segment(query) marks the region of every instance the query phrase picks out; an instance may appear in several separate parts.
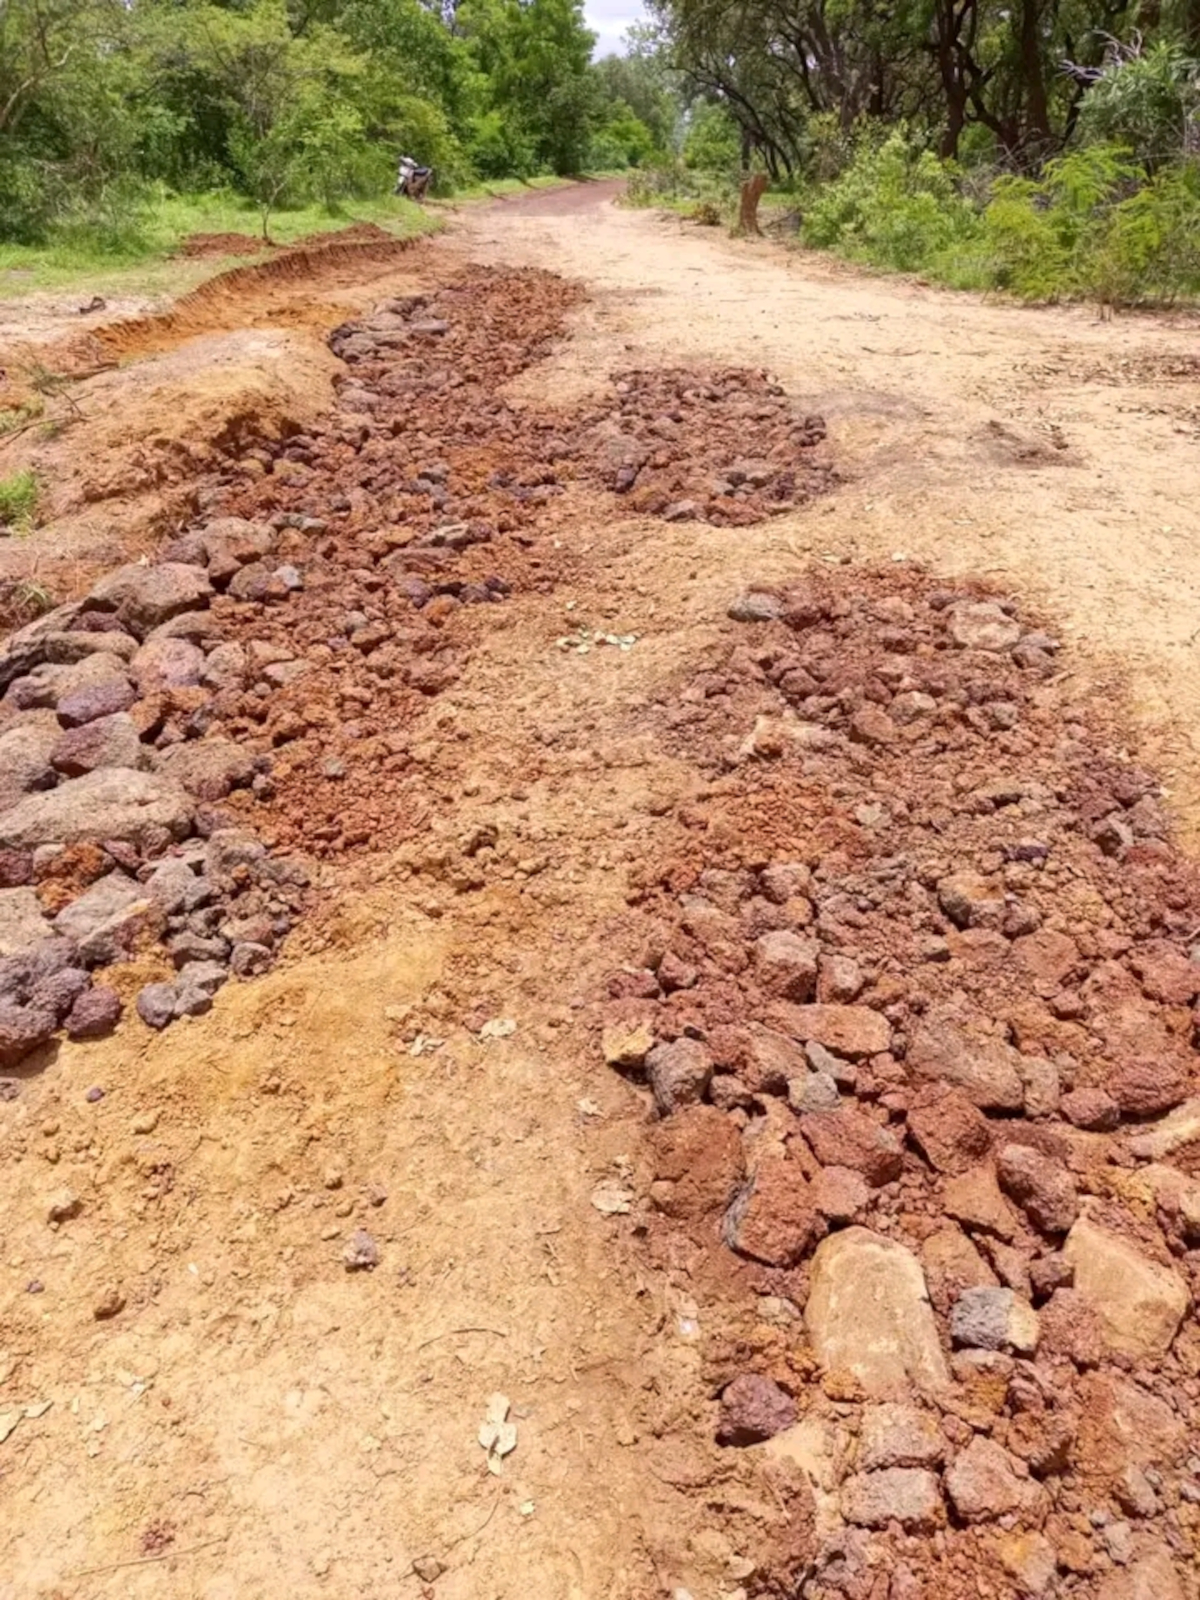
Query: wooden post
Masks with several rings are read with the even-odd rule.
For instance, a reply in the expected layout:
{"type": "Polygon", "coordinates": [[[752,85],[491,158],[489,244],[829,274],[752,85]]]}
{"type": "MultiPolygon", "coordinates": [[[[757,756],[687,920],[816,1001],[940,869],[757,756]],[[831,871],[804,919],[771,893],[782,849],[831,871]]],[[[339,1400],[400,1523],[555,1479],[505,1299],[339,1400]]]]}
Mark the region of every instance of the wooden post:
{"type": "Polygon", "coordinates": [[[756,173],[747,178],[741,185],[738,231],[742,234],[760,236],[761,232],[758,221],[758,208],[761,197],[768,184],[767,175],[760,173],[756,173]]]}

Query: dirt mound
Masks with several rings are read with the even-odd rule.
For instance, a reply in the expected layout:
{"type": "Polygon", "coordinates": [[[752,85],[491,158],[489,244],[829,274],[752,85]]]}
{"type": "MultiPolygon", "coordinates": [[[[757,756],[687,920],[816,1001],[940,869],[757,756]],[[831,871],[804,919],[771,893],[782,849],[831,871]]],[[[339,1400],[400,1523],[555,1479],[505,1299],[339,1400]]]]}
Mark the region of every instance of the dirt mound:
{"type": "MultiPolygon", "coordinates": [[[[166,350],[198,334],[277,320],[281,300],[301,285],[314,293],[342,282],[360,281],[366,268],[391,266],[420,241],[401,239],[367,224],[340,232],[314,236],[314,243],[279,251],[266,261],[239,266],[214,276],[173,303],[169,312],[124,320],[94,331],[56,354],[56,365],[68,373],[166,350]]],[[[304,315],[310,322],[323,308],[309,306],[304,315]]]]}
{"type": "Polygon", "coordinates": [[[609,1062],[646,1078],[661,1122],[648,1175],[649,1224],[667,1258],[682,1223],[702,1260],[727,1249],[744,1261],[745,1285],[806,1327],[810,1349],[799,1360],[766,1334],[713,1352],[708,1381],[722,1395],[717,1438],[746,1445],[792,1429],[799,1414],[828,1503],[805,1595],[841,1593],[848,1558],[867,1593],[963,1595],[1043,1592],[1057,1564],[1080,1576],[1143,1563],[1173,1595],[1200,1525],[1200,1480],[1183,1444],[1200,1423],[1200,1340],[1186,1312],[1200,1284],[1200,1066],[1196,1047],[1200,871],[1173,847],[1155,780],[1123,759],[1112,713],[1074,692],[1055,641],[1006,598],[970,585],[950,591],[919,575],[860,572],[742,596],[730,614],[750,627],[667,704],[663,737],[709,772],[712,787],[680,815],[691,842],[644,873],[640,892],[656,915],[648,967],[614,973],[603,1017],[609,1062]],[[871,1572],[892,1569],[909,1587],[871,1588],[871,1572]]]}
{"type": "Polygon", "coordinates": [[[235,255],[254,255],[275,247],[260,237],[233,232],[218,233],[195,233],[183,240],[173,253],[176,258],[189,259],[235,255]]]}

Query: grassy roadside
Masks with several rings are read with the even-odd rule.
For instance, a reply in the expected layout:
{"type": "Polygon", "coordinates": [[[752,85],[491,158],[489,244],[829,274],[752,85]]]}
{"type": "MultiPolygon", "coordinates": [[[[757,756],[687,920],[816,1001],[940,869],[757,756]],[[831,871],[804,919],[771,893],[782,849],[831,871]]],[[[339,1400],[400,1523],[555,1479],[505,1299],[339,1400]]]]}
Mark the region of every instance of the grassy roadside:
{"type": "MultiPolygon", "coordinates": [[[[45,246],[0,245],[0,299],[47,291],[68,290],[84,285],[92,292],[104,295],[149,295],[184,292],[234,261],[253,257],[176,258],[174,253],[182,242],[194,234],[236,233],[256,237],[262,232],[257,208],[228,195],[208,194],[195,196],[164,196],[115,241],[65,237],[45,246]]],[[[435,214],[405,200],[388,197],[380,200],[356,202],[334,213],[316,205],[272,214],[269,233],[274,244],[285,245],[312,234],[336,231],[357,223],[371,222],[403,238],[434,231],[440,226],[435,214]]]]}

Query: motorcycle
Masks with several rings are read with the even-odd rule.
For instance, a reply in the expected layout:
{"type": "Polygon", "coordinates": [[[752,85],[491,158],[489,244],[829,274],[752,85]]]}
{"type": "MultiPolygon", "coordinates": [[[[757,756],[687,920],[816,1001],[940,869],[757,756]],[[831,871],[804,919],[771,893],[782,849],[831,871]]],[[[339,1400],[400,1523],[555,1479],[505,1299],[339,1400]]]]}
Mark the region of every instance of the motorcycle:
{"type": "Polygon", "coordinates": [[[433,175],[433,168],[419,165],[412,157],[404,156],[400,158],[396,186],[394,192],[397,196],[403,196],[419,203],[424,199],[433,175]]]}

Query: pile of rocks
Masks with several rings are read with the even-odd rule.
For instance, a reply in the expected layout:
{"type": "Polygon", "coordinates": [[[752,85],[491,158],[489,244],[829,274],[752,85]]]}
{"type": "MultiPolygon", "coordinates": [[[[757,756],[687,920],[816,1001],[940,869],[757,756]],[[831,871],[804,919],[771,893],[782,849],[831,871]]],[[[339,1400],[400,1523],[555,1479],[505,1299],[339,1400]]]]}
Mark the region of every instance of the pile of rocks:
{"type": "Polygon", "coordinates": [[[549,353],[580,297],[576,287],[546,272],[472,269],[436,293],[389,300],[333,333],[330,344],[347,364],[334,413],[306,433],[245,455],[203,493],[205,510],[282,528],[289,559],[305,577],[285,607],[265,593],[242,608],[234,627],[245,649],[279,654],[267,671],[282,678],[268,697],[245,694],[224,713],[230,738],[274,749],[272,822],[281,841],[325,857],[368,845],[391,847],[413,836],[425,814],[396,788],[414,762],[410,729],[425,700],[455,683],[466,647],[463,611],[561,581],[574,557],[561,538],[562,496],[573,483],[600,484],[635,509],[668,510],[666,480],[710,503],[716,520],[755,520],[830,481],[819,454],[820,422],[798,417],[761,373],[638,373],[619,377],[611,394],[574,415],[505,399],[503,385],[549,353]],[[767,479],[738,467],[741,458],[772,466],[767,479]],[[621,470],[633,461],[640,472],[633,493],[621,470]],[[728,471],[719,494],[713,488],[714,466],[728,471]],[[644,508],[638,491],[658,485],[644,508]]]}
{"type": "Polygon", "coordinates": [[[720,526],[747,526],[802,504],[836,485],[837,474],[818,448],[827,439],[824,418],[799,414],[765,372],[746,369],[721,369],[700,374],[690,369],[655,369],[618,372],[613,379],[616,402],[585,418],[571,440],[571,455],[581,458],[590,478],[628,498],[631,508],[672,521],[702,520],[720,526]]]}
{"type": "Polygon", "coordinates": [[[647,1191],[649,1228],[685,1229],[701,1249],[728,1248],[761,1298],[758,1330],[712,1362],[720,1441],[782,1451],[810,1467],[826,1537],[799,1583],[803,1595],[902,1600],[932,1593],[1192,1598],[1200,1514],[1200,1335],[1189,1312],[1200,1289],[1200,1093],[1197,1074],[1200,882],[1171,844],[1153,781],[1118,758],[1101,709],[1071,704],[1056,640],[1022,623],[1013,604],[970,590],[948,592],[917,576],[853,574],[786,593],[750,593],[730,609],[756,631],[661,707],[669,738],[709,756],[714,781],[680,816],[689,843],[639,891],[661,913],[643,965],[613,974],[602,1029],[606,1060],[647,1087],[657,1117],[647,1191]]]}
{"type": "MultiPolygon", "coordinates": [[[[87,595],[24,628],[0,647],[0,1064],[7,1070],[63,1027],[79,1038],[111,1026],[121,1014],[117,992],[92,988],[90,975],[161,940],[178,976],[143,988],[136,1010],[154,1028],[205,1009],[230,972],[244,978],[265,969],[303,902],[306,871],[280,851],[326,856],[367,845],[383,849],[412,835],[422,817],[396,797],[396,781],[413,762],[408,733],[424,699],[456,681],[462,649],[453,621],[463,607],[498,604],[515,588],[552,582],[536,535],[556,531],[550,511],[572,477],[594,478],[597,463],[636,455],[639,486],[657,485],[643,509],[667,510],[667,491],[689,485],[704,462],[706,505],[715,520],[753,520],[807,492],[825,470],[807,465],[823,431],[815,419],[798,420],[762,374],[630,374],[606,404],[575,417],[520,409],[499,397],[503,384],[549,353],[579,292],[548,273],[471,270],[435,296],[390,300],[330,336],[346,367],[334,413],[307,433],[243,448],[196,494],[200,517],[148,562],[113,571],[87,595]],[[723,463],[721,484],[707,484],[712,461],[723,463]]],[[[619,493],[633,487],[619,473],[604,480],[619,493]]]]}
{"type": "MultiPolygon", "coordinates": [[[[0,1065],[11,1068],[63,1025],[72,1037],[92,1037],[113,1027],[123,1008],[114,990],[92,984],[91,975],[161,940],[179,974],[176,980],[151,986],[138,997],[138,1010],[154,1027],[205,1010],[230,971],[242,977],[265,969],[298,908],[307,875],[298,863],[269,859],[264,845],[220,806],[236,787],[264,783],[269,761],[222,737],[216,703],[220,687],[244,669],[239,648],[222,643],[213,603],[272,545],[272,530],[225,521],[198,535],[208,560],[125,566],[106,577],[83,600],[61,607],[11,637],[0,652],[0,1065]]],[[[303,580],[281,566],[270,571],[285,596],[303,580]]]]}

